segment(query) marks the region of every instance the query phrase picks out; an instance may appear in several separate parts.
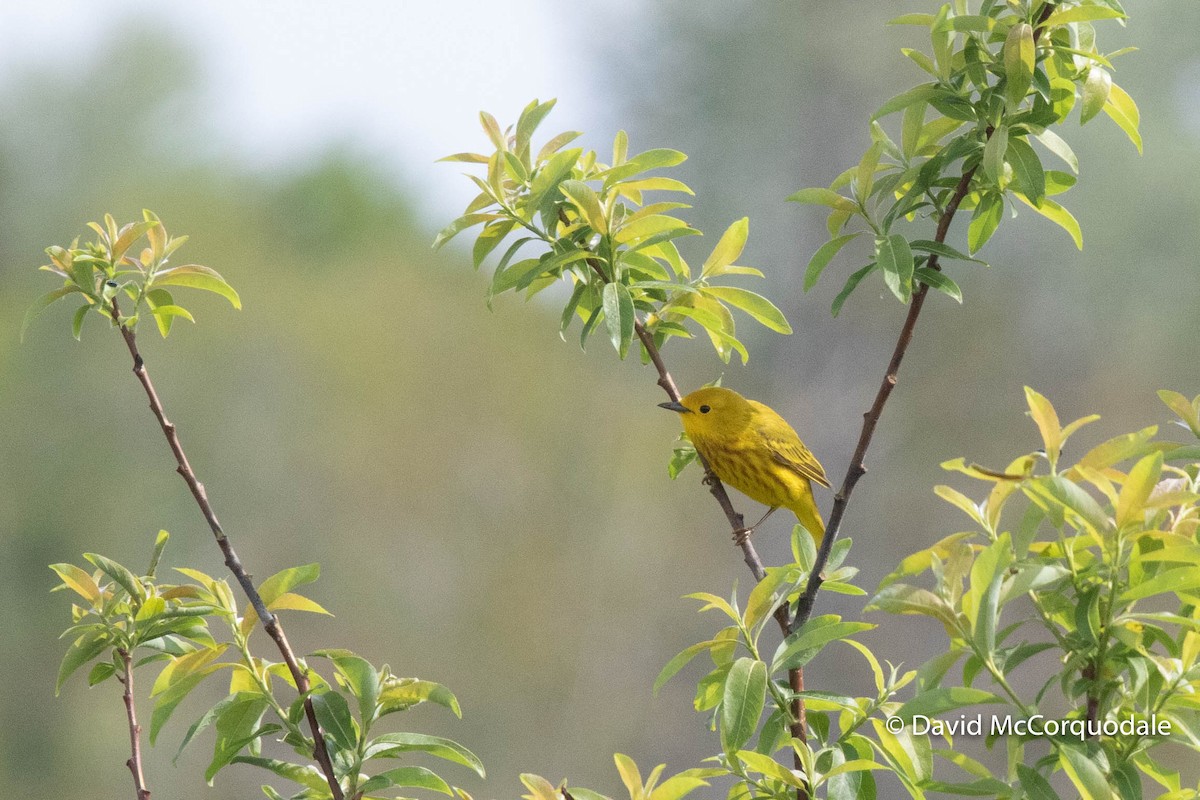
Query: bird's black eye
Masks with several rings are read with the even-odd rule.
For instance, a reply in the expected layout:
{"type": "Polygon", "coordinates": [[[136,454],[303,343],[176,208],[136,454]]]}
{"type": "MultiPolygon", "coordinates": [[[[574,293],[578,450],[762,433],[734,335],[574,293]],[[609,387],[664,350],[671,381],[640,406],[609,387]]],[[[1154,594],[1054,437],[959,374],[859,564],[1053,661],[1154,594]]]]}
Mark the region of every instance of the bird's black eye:
{"type": "Polygon", "coordinates": [[[711,410],[709,406],[707,405],[701,405],[699,409],[700,412],[706,414],[711,410]]]}

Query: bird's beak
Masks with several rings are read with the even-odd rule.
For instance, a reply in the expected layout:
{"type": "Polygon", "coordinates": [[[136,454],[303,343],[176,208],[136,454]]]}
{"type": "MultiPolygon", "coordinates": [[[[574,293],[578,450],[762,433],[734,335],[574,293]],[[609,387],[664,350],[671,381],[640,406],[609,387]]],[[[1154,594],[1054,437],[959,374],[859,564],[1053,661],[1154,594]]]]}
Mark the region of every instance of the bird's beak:
{"type": "Polygon", "coordinates": [[[668,410],[674,411],[678,413],[690,413],[690,409],[689,409],[677,401],[672,401],[658,404],[658,407],[668,410]]]}

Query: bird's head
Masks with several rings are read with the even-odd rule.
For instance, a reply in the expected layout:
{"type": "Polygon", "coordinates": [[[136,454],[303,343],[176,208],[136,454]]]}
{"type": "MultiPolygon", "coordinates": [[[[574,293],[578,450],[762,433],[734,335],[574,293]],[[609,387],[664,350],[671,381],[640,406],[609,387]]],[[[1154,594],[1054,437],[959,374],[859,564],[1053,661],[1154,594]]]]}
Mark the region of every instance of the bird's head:
{"type": "Polygon", "coordinates": [[[658,404],[662,408],[679,413],[685,430],[690,438],[732,435],[743,429],[749,422],[753,412],[750,402],[735,391],[722,387],[704,387],[684,396],[680,401],[658,404]]]}

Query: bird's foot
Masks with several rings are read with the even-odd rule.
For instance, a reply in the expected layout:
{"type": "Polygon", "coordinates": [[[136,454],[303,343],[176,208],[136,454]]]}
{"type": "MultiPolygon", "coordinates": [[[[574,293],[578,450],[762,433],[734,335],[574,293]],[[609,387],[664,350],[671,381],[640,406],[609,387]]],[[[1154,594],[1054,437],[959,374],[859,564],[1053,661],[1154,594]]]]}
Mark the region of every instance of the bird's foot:
{"type": "Polygon", "coordinates": [[[711,487],[715,484],[716,479],[715,476],[707,472],[702,479],[702,483],[704,486],[711,487]]]}
{"type": "Polygon", "coordinates": [[[741,547],[744,546],[754,532],[755,528],[743,528],[736,528],[732,533],[732,538],[734,542],[735,546],[741,547]]]}

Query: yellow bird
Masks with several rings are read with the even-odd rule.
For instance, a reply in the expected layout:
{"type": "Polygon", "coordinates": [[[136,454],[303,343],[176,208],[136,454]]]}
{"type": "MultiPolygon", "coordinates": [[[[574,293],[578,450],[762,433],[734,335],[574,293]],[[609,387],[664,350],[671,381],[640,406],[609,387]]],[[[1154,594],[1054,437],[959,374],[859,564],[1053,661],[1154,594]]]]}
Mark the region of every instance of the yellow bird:
{"type": "Polygon", "coordinates": [[[722,387],[705,387],[691,393],[677,402],[661,403],[660,407],[680,413],[684,431],[718,478],[769,509],[754,526],[735,532],[735,540],[740,544],[779,507],[789,508],[820,545],[825,529],[813,496],[811,482],[830,488],[824,469],[791,426],[770,407],[722,387]]]}

